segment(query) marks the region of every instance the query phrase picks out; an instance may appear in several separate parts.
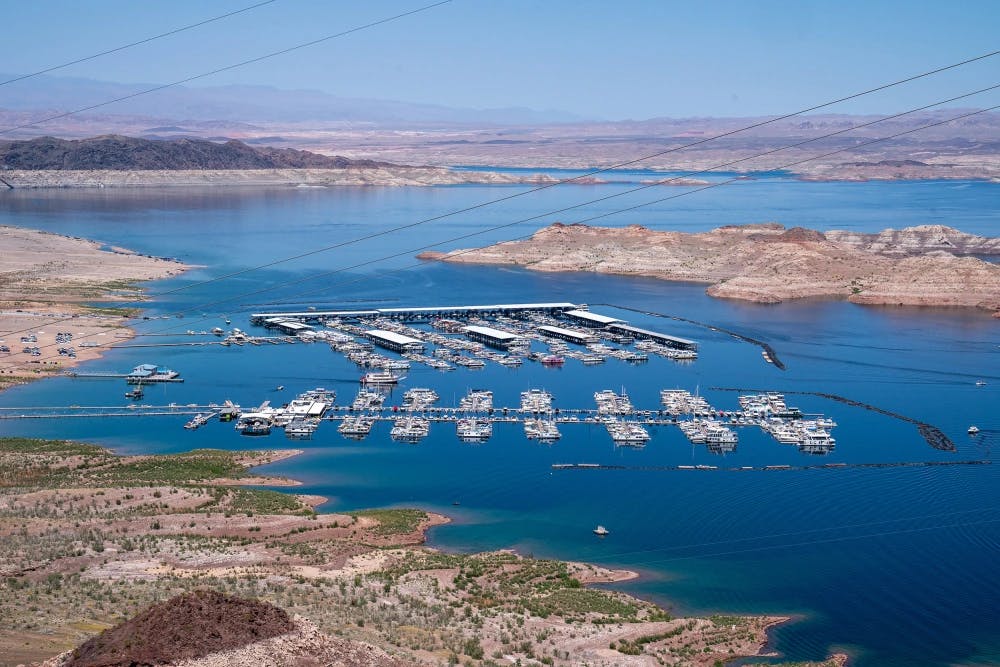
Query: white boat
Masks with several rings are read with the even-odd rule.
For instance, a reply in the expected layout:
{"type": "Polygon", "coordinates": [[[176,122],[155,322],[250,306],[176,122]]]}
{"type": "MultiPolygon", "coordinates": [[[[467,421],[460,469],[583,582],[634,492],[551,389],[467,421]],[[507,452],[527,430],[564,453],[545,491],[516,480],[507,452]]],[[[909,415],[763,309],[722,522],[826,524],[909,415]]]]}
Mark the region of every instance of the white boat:
{"type": "Polygon", "coordinates": [[[606,536],[611,533],[603,525],[599,525],[592,531],[597,535],[602,537],[606,536]]]}
{"type": "Polygon", "coordinates": [[[375,422],[375,419],[364,417],[349,417],[344,419],[338,428],[338,432],[342,435],[354,439],[361,439],[369,434],[375,422]]]}
{"type": "Polygon", "coordinates": [[[393,439],[408,442],[416,442],[422,438],[427,436],[429,432],[429,423],[427,420],[415,417],[403,417],[395,420],[394,425],[389,434],[393,439]]]}
{"type": "Polygon", "coordinates": [[[983,380],[979,380],[974,384],[979,387],[986,386],[987,383],[983,380]]]}
{"type": "Polygon", "coordinates": [[[456,422],[457,433],[460,440],[470,442],[479,442],[487,440],[492,436],[492,422],[473,418],[463,418],[456,422]]]}
{"type": "Polygon", "coordinates": [[[980,430],[977,426],[973,425],[971,425],[967,430],[968,433],[974,435],[980,432],[980,430]]]}
{"type": "Polygon", "coordinates": [[[370,372],[363,375],[359,381],[363,384],[383,385],[392,384],[396,384],[406,377],[387,371],[382,371],[380,372],[370,372]]]}

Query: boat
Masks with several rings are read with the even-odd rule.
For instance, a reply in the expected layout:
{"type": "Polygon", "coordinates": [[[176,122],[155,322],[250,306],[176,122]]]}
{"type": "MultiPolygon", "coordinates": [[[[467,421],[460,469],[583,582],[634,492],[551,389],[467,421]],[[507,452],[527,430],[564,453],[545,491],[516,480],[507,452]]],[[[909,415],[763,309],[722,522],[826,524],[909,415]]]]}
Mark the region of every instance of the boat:
{"type": "Polygon", "coordinates": [[[381,371],[379,372],[370,372],[363,375],[360,379],[361,384],[382,385],[397,384],[406,377],[387,371],[381,371]]]}
{"type": "Polygon", "coordinates": [[[129,384],[138,384],[156,382],[183,382],[179,373],[165,367],[152,364],[143,364],[134,368],[130,373],[126,375],[126,382],[129,384]]]}
{"type": "Polygon", "coordinates": [[[552,410],[552,394],[546,391],[538,389],[532,389],[521,393],[520,398],[520,409],[525,412],[546,412],[552,410]]]}
{"type": "Polygon", "coordinates": [[[410,416],[396,419],[389,435],[395,440],[407,442],[416,442],[429,434],[429,424],[428,420],[410,416]]]}
{"type": "Polygon", "coordinates": [[[239,430],[242,435],[254,436],[269,435],[271,431],[271,422],[264,420],[246,420],[239,425],[239,430]]]}
{"type": "Polygon", "coordinates": [[[543,355],[540,361],[543,365],[550,366],[562,366],[565,362],[565,357],[555,354],[543,355]]]}
{"type": "Polygon", "coordinates": [[[553,442],[560,439],[561,435],[553,421],[542,419],[526,419],[524,423],[524,430],[527,438],[537,440],[541,442],[553,442]]]}
{"type": "Polygon", "coordinates": [[[285,433],[288,438],[306,439],[310,438],[317,428],[320,420],[313,418],[298,419],[293,419],[285,428],[285,433]]]}
{"type": "Polygon", "coordinates": [[[184,425],[184,428],[190,430],[195,430],[207,423],[211,417],[211,413],[205,414],[198,413],[191,420],[184,425]]]}
{"type": "Polygon", "coordinates": [[[145,396],[140,384],[136,388],[125,392],[124,397],[133,400],[140,400],[145,396]]]}
{"type": "Polygon", "coordinates": [[[361,439],[369,434],[375,422],[374,418],[364,417],[349,417],[344,419],[338,428],[338,432],[343,436],[354,439],[361,439]]]}
{"type": "Polygon", "coordinates": [[[986,386],[987,383],[983,380],[979,380],[974,384],[979,387],[986,386]]]}
{"type": "Polygon", "coordinates": [[[489,439],[492,435],[493,428],[490,421],[473,418],[463,418],[456,422],[457,433],[460,440],[468,442],[481,442],[489,439]]]}
{"type": "Polygon", "coordinates": [[[972,435],[979,434],[980,430],[977,426],[973,425],[971,425],[967,430],[968,433],[972,435]]]}
{"type": "Polygon", "coordinates": [[[597,535],[601,537],[607,536],[610,532],[603,525],[599,525],[592,531],[597,535]]]}
{"type": "Polygon", "coordinates": [[[279,385],[276,387],[276,391],[280,391],[284,390],[284,385],[279,385]]]}

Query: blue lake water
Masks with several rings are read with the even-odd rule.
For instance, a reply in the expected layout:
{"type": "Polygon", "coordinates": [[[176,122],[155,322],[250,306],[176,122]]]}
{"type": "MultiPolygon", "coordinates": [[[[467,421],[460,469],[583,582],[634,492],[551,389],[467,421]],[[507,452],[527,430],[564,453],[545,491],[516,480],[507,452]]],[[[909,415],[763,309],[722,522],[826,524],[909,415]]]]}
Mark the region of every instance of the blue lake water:
{"type": "MultiPolygon", "coordinates": [[[[1000,324],[983,313],[945,309],[866,308],[847,303],[815,301],[762,306],[709,299],[701,286],[581,274],[539,274],[521,270],[414,263],[413,252],[434,243],[623,191],[653,173],[628,171],[615,177],[633,184],[561,186],[368,241],[309,255],[319,249],[521,191],[513,187],[45,191],[0,192],[0,222],[81,236],[199,265],[184,276],[152,286],[148,314],[184,312],[185,318],[138,322],[140,333],[176,333],[222,326],[223,315],[249,331],[248,312],[286,307],[435,305],[568,300],[652,328],[700,341],[701,359],[686,366],[657,358],[637,367],[613,360],[601,366],[548,369],[535,364],[443,374],[414,365],[405,386],[432,386],[449,405],[473,386],[493,388],[498,405],[516,405],[519,392],[532,386],[549,389],[561,407],[590,407],[595,390],[625,387],[638,407],[657,408],[660,388],[696,388],[719,408],[736,407],[736,395],[715,387],[753,387],[838,394],[932,423],[956,441],[956,453],[929,448],[912,424],[814,396],[789,396],[789,402],[836,419],[837,450],[825,457],[805,455],[754,429],[743,429],[737,451],[720,457],[688,443],[676,428],[660,427],[643,450],[615,448],[602,427],[566,424],[558,444],[526,442],[518,425],[498,425],[489,443],[460,444],[451,425],[436,425],[419,445],[395,444],[382,424],[363,443],[345,441],[326,423],[305,446],[306,454],[269,468],[304,481],[303,491],[329,497],[328,510],[376,506],[417,506],[449,514],[455,522],[431,532],[432,545],[467,551],[512,547],[539,556],[586,560],[635,569],[644,576],[620,587],[687,613],[745,612],[795,615],[797,620],[774,631],[774,648],[790,659],[818,659],[837,649],[850,652],[861,666],[1000,663],[1000,468],[996,465],[754,472],[625,470],[553,471],[552,463],[591,462],[641,467],[672,465],[756,466],[786,464],[994,460],[1000,436],[1000,324]],[[758,348],[706,328],[596,304],[614,304],[689,318],[770,342],[788,367],[784,372],[763,362],[758,348]],[[297,254],[301,258],[199,287],[190,285],[297,254]],[[590,531],[599,522],[613,533],[600,541],[590,531]],[[983,430],[975,439],[964,433],[973,422],[983,430]]],[[[800,183],[779,174],[726,186],[601,220],[602,224],[694,231],[725,224],[776,221],[784,224],[869,231],[919,224],[948,224],[970,232],[996,236],[997,184],[973,182],[800,183]]],[[[187,382],[147,388],[146,403],[279,402],[315,385],[336,389],[342,404],[357,392],[358,368],[322,345],[236,348],[138,348],[113,350],[89,368],[124,371],[147,360],[180,370],[187,382]]],[[[130,452],[286,446],[283,436],[247,440],[222,423],[184,432],[181,418],[4,421],[7,434],[79,438],[130,452]]],[[[0,393],[0,407],[27,405],[121,405],[120,382],[58,378],[0,393]]],[[[661,187],[440,246],[466,247],[522,235],[555,220],[569,222],[685,190],[661,187]]]]}

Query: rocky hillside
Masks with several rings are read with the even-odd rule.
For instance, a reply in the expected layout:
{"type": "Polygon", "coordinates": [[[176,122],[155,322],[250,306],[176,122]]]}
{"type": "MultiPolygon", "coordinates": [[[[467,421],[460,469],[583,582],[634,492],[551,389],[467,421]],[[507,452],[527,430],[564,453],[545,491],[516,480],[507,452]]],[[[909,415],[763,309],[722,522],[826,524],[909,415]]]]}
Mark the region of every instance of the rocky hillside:
{"type": "Polygon", "coordinates": [[[900,256],[926,253],[932,251],[942,251],[957,255],[1000,255],[1000,238],[988,238],[965,233],[953,228],[942,225],[922,225],[899,230],[887,229],[875,234],[869,234],[839,230],[825,232],[825,238],[860,249],[885,255],[900,256]]]}
{"type": "Polygon", "coordinates": [[[967,235],[947,227],[918,227],[872,235],[839,236],[796,227],[789,229],[775,223],[724,227],[698,234],[651,230],[637,225],[624,228],[610,228],[556,224],[536,232],[531,238],[478,249],[423,254],[421,258],[466,263],[521,265],[539,271],[591,271],[601,273],[657,277],[666,280],[709,283],[708,295],[766,303],[808,297],[843,298],[863,304],[979,307],[1000,314],[1000,265],[951,252],[991,254],[1000,240],[967,235]]]}
{"type": "Polygon", "coordinates": [[[368,160],[353,160],[337,156],[330,157],[302,150],[252,147],[235,139],[220,143],[201,139],[152,140],[116,135],[107,135],[79,140],[67,140],[50,137],[42,137],[29,140],[0,142],[0,168],[12,170],[223,170],[320,168],[325,169],[365,168],[392,166],[388,163],[368,160]]]}
{"type": "Polygon", "coordinates": [[[180,667],[218,667],[238,665],[262,665],[308,667],[333,664],[348,667],[403,667],[401,663],[373,646],[328,636],[304,619],[290,617],[284,610],[263,602],[228,595],[211,590],[197,590],[153,606],[137,616],[90,639],[75,649],[48,662],[45,667],[130,667],[150,665],[176,665],[180,667]]]}

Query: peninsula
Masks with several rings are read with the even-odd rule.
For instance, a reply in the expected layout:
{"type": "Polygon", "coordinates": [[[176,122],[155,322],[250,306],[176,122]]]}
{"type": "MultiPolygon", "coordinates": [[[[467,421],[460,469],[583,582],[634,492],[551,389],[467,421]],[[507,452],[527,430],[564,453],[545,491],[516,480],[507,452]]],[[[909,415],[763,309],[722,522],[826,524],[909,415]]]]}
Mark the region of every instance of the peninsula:
{"type": "Polygon", "coordinates": [[[93,241],[24,228],[4,226],[0,228],[0,336],[8,351],[0,351],[0,389],[58,372],[97,357],[113,343],[130,337],[131,333],[123,323],[137,311],[134,307],[116,307],[115,303],[133,305],[144,298],[139,282],[166,278],[182,272],[188,267],[174,260],[139,254],[122,248],[106,247],[93,241]],[[94,302],[106,302],[105,306],[88,305],[94,302]]]}
{"type": "Polygon", "coordinates": [[[974,236],[938,224],[872,234],[832,231],[827,233],[772,223],[722,227],[703,233],[655,231],[639,225],[617,228],[555,223],[524,240],[506,242],[478,249],[422,253],[419,258],[461,263],[523,266],[537,271],[584,271],[708,284],[708,295],[768,304],[798,298],[842,298],[856,303],[872,305],[952,306],[985,309],[1000,317],[1000,266],[975,256],[1000,256],[1000,239],[974,236]]]}
{"type": "MultiPolygon", "coordinates": [[[[55,666],[169,664],[204,667],[233,664],[306,665],[516,665],[712,665],[741,656],[757,656],[766,643],[768,628],[789,619],[775,616],[676,617],[655,604],[587,584],[619,582],[635,574],[586,564],[530,558],[507,551],[474,554],[445,554],[422,546],[427,528],[447,522],[443,516],[412,509],[372,510],[318,514],[313,510],[326,499],[241,486],[263,483],[251,468],[301,453],[296,450],[237,452],[206,450],[158,456],[118,456],[98,446],[64,441],[0,438],[0,616],[0,665],[15,665],[63,655],[45,664],[55,666]]],[[[823,664],[842,665],[845,657],[839,654],[823,664]]]]}

